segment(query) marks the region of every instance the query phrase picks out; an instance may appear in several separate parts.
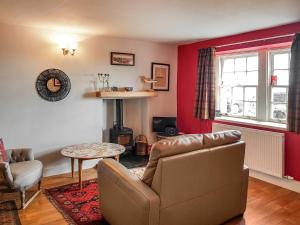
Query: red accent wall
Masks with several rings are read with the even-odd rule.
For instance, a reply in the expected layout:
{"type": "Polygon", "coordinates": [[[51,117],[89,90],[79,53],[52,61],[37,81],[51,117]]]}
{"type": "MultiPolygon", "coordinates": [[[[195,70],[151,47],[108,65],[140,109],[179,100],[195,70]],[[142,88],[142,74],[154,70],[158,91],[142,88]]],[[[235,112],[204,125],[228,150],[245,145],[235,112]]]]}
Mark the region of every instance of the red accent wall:
{"type": "MultiPolygon", "coordinates": [[[[296,23],[260,30],[229,36],[183,45],[178,46],[178,66],[177,89],[177,108],[178,126],[181,131],[187,133],[194,133],[211,132],[212,121],[205,121],[194,118],[193,111],[195,96],[195,91],[197,67],[197,61],[198,49],[247,41],[260,39],[264,39],[300,32],[300,22],[296,23]]],[[[300,181],[300,135],[288,132],[280,131],[277,132],[285,132],[285,166],[286,164],[285,174],[291,176],[300,181]]],[[[230,51],[239,49],[248,50],[273,46],[276,47],[278,44],[292,41],[292,37],[283,37],[279,38],[263,41],[259,41],[218,48],[217,51],[230,51]]],[[[262,129],[254,126],[252,128],[262,129]]],[[[278,130],[270,129],[274,131],[278,130]]]]}

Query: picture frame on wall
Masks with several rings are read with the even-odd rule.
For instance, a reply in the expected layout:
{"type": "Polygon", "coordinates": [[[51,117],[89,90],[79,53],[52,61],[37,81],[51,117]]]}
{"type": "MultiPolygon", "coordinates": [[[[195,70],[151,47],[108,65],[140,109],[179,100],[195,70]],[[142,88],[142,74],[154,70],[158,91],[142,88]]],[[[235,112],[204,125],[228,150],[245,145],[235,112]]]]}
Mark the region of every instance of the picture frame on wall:
{"type": "Polygon", "coordinates": [[[169,91],[170,70],[170,64],[156,63],[152,63],[151,70],[151,79],[157,81],[156,83],[152,83],[151,87],[153,90],[160,91],[169,91]]]}
{"type": "Polygon", "coordinates": [[[115,65],[128,66],[134,66],[135,64],[135,54],[129,53],[113,52],[111,52],[111,65],[115,65]]]}

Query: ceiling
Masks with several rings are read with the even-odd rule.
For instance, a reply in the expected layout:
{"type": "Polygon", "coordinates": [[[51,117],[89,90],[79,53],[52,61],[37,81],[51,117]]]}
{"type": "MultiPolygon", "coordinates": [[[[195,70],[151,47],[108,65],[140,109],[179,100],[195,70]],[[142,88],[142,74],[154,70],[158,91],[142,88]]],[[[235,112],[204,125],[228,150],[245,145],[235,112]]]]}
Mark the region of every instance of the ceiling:
{"type": "Polygon", "coordinates": [[[300,21],[300,0],[0,0],[0,22],[3,23],[28,26],[84,34],[93,34],[126,38],[163,42],[175,43],[206,39],[229,35],[300,21]]]}

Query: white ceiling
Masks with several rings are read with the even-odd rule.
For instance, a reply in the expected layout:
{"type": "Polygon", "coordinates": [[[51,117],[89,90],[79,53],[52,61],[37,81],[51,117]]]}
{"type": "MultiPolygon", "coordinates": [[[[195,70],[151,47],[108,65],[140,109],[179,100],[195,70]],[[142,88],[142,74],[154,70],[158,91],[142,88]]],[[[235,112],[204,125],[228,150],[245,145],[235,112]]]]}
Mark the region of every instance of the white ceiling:
{"type": "Polygon", "coordinates": [[[0,0],[0,22],[5,23],[36,27],[49,29],[71,31],[76,33],[91,34],[97,34],[109,36],[164,42],[182,42],[219,37],[264,28],[300,21],[300,0],[45,0],[44,0],[0,0]]]}

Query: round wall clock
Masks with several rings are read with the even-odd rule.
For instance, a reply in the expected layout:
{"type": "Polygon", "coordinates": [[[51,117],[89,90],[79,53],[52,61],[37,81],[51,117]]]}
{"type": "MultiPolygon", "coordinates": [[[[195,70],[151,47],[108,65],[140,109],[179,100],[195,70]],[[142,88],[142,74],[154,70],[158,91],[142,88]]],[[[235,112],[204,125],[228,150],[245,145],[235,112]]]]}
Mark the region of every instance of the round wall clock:
{"type": "Polygon", "coordinates": [[[36,89],[39,95],[44,99],[48,101],[54,102],[55,101],[59,101],[63,99],[69,94],[71,87],[71,83],[69,77],[62,71],[58,69],[48,69],[42,72],[41,72],[36,81],[36,89]]]}

